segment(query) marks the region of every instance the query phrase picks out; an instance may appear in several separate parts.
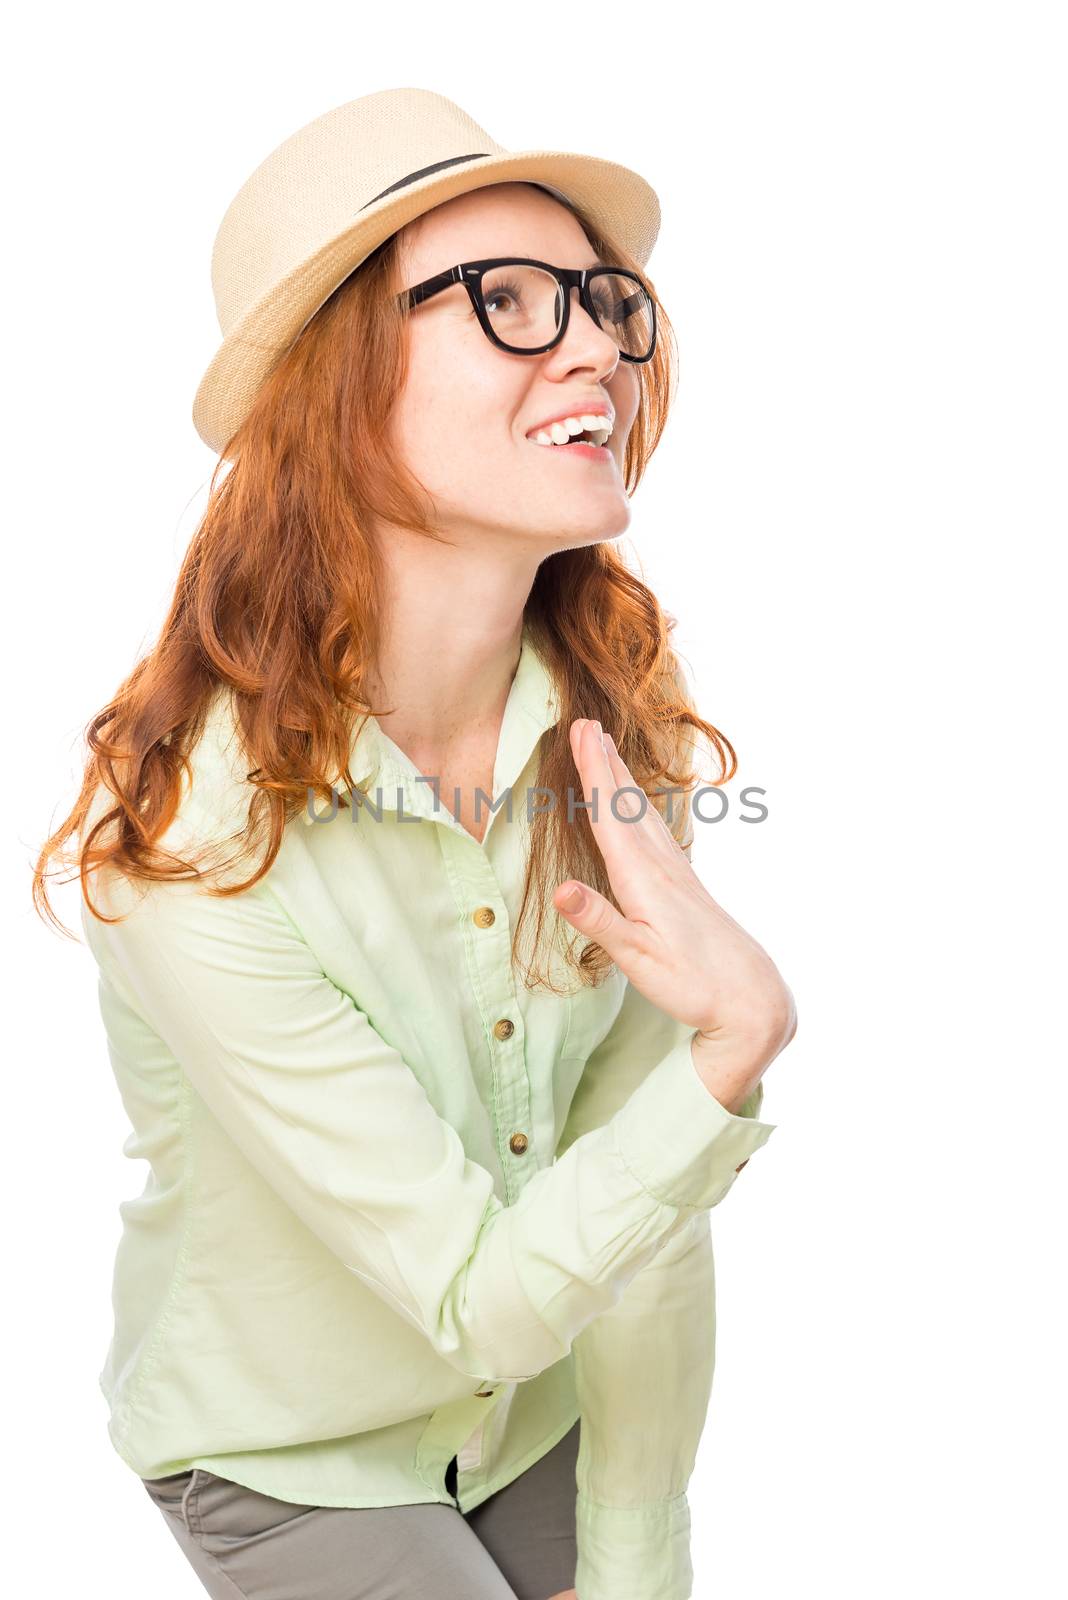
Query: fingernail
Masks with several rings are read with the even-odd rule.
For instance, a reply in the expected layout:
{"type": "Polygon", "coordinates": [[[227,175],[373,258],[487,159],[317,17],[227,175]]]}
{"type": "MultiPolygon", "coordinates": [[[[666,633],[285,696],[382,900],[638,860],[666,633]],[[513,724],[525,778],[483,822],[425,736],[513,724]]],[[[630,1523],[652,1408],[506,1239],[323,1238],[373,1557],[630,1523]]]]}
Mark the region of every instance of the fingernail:
{"type": "Polygon", "coordinates": [[[601,723],[596,719],[594,724],[598,738],[603,749],[607,755],[605,744],[605,738],[601,723]]]}
{"type": "Polygon", "coordinates": [[[561,902],[564,909],[574,912],[581,908],[584,901],[584,895],[581,889],[575,885],[571,885],[561,893],[561,902]]]}

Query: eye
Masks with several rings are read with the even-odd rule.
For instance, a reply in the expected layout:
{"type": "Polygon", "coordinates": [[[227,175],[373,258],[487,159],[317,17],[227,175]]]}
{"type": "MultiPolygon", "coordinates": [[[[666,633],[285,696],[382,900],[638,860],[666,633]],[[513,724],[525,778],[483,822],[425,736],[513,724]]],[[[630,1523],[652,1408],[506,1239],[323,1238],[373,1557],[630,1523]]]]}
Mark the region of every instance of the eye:
{"type": "Polygon", "coordinates": [[[511,301],[517,305],[521,300],[521,292],[517,285],[513,283],[496,284],[492,290],[486,293],[484,298],[487,311],[492,311],[493,304],[502,299],[511,301]]]}
{"type": "Polygon", "coordinates": [[[617,320],[617,299],[608,289],[595,287],[591,292],[591,298],[598,311],[600,321],[607,327],[611,327],[617,320]]]}

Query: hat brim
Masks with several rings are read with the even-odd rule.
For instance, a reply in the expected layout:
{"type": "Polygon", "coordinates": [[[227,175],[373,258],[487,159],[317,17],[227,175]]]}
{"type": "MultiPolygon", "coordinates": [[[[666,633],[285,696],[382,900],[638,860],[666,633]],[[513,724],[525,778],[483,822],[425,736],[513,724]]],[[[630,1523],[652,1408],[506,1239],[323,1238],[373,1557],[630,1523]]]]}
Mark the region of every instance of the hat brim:
{"type": "Polygon", "coordinates": [[[480,158],[419,180],[367,207],[355,222],[325,242],[253,304],[220,345],[197,388],[192,415],[197,432],[208,446],[221,455],[248,412],[254,397],[272,367],[334,290],[375,248],[403,226],[453,196],[496,183],[529,180],[555,187],[607,230],[643,267],[649,259],[659,230],[660,210],[657,194],[641,176],[622,165],[599,158],[564,152],[526,151],[480,158]]]}

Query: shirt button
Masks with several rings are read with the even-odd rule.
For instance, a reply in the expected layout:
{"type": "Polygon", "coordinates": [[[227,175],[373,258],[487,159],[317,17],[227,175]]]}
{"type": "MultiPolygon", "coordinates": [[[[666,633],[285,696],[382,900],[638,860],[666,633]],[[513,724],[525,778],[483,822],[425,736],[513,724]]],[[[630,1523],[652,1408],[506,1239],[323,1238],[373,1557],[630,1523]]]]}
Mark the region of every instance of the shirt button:
{"type": "Polygon", "coordinates": [[[495,913],[491,906],[480,906],[473,914],[473,920],[478,927],[485,928],[492,926],[495,921],[495,913]]]}
{"type": "Polygon", "coordinates": [[[513,1153],[520,1155],[526,1151],[528,1144],[527,1136],[521,1132],[516,1132],[510,1137],[509,1146],[513,1153]]]}
{"type": "Polygon", "coordinates": [[[514,1031],[514,1024],[509,1018],[501,1018],[494,1025],[493,1031],[496,1038],[500,1040],[504,1040],[510,1037],[514,1031]]]}

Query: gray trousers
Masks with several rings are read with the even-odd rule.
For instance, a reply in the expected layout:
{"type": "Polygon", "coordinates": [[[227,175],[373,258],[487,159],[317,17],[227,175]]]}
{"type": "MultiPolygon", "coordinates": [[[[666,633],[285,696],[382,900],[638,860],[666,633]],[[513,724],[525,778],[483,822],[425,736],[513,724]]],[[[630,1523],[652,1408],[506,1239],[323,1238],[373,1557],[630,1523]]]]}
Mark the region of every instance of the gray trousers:
{"type": "MultiPolygon", "coordinates": [[[[576,1563],[575,1498],[580,1422],[539,1461],[467,1515],[442,1503],[363,1508],[305,1506],[271,1497],[199,1468],[143,1482],[212,1600],[545,1600],[574,1587],[576,1563]]],[[[455,1493],[455,1457],[446,1486],[455,1493]]]]}

